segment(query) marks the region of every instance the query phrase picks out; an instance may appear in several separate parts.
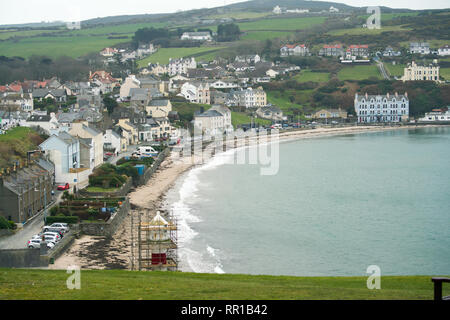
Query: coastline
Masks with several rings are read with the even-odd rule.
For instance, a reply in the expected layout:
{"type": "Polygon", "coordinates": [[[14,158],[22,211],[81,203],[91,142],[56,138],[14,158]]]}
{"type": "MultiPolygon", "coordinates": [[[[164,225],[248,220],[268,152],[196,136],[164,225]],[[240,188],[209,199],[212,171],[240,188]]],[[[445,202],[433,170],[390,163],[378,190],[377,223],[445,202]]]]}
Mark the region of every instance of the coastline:
{"type": "MultiPolygon", "coordinates": [[[[209,148],[205,148],[206,157],[200,158],[189,157],[181,158],[167,157],[146,185],[138,188],[128,195],[132,206],[130,214],[126,217],[114,236],[110,240],[101,237],[83,236],[76,240],[70,249],[59,258],[55,262],[49,269],[65,269],[71,265],[77,265],[84,269],[131,269],[131,257],[132,220],[136,221],[143,210],[149,210],[153,213],[163,208],[165,198],[168,193],[185,173],[197,166],[202,166],[215,156],[209,152],[209,148]]],[[[431,126],[418,125],[413,127],[409,126],[394,127],[357,126],[337,128],[320,128],[279,133],[279,142],[285,142],[303,139],[324,137],[372,132],[389,131],[401,129],[415,129],[427,127],[439,127],[439,125],[431,126]]],[[[133,236],[137,238],[137,230],[133,236]]]]}

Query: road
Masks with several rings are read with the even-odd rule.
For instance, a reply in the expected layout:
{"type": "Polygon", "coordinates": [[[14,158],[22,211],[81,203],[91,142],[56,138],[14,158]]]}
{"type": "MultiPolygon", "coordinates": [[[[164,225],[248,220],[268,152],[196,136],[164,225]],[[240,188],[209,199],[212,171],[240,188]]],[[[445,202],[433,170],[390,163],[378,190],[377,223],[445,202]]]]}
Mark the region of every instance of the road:
{"type": "MultiPolygon", "coordinates": [[[[0,238],[0,249],[22,249],[27,248],[27,243],[33,236],[39,234],[42,230],[43,225],[44,227],[44,216],[42,211],[41,213],[33,218],[33,220],[25,224],[22,230],[19,231],[13,235],[8,237],[0,238]]],[[[56,199],[56,203],[60,202],[62,196],[62,192],[56,192],[55,195],[56,199]]],[[[49,214],[49,211],[52,206],[47,207],[47,214],[49,214]]]]}
{"type": "Polygon", "coordinates": [[[382,75],[385,80],[390,80],[390,77],[386,71],[386,70],[382,61],[378,59],[375,59],[375,60],[380,71],[382,75]]]}

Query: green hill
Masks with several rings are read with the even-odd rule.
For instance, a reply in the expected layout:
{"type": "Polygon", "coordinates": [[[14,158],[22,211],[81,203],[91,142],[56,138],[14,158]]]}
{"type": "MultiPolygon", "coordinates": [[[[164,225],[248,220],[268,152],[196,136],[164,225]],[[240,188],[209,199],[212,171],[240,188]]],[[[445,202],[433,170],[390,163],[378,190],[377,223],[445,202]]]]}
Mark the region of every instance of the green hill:
{"type": "MultiPolygon", "coordinates": [[[[0,269],[0,299],[42,299],[46,300],[63,299],[81,300],[106,299],[133,300],[137,299],[192,300],[263,300],[342,299],[433,299],[433,287],[430,276],[391,276],[382,277],[381,284],[381,290],[368,290],[366,286],[367,277],[306,277],[230,275],[159,272],[99,271],[81,271],[81,290],[67,290],[66,283],[69,276],[65,271],[37,270],[24,270],[0,269]]],[[[450,289],[447,285],[443,294],[448,294],[450,289]]]]}

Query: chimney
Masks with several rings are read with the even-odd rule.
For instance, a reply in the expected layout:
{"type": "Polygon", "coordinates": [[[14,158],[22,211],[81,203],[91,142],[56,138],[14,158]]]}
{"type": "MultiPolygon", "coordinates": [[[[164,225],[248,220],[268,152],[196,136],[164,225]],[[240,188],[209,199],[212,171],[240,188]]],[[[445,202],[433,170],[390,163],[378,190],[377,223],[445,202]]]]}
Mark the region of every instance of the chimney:
{"type": "Polygon", "coordinates": [[[368,95],[366,91],[365,95],[366,99],[368,99],[368,95]]]}
{"type": "Polygon", "coordinates": [[[395,96],[398,97],[398,92],[395,92],[395,96]]]}
{"type": "Polygon", "coordinates": [[[408,98],[408,94],[409,93],[405,92],[405,97],[408,98]]]}
{"type": "Polygon", "coordinates": [[[389,92],[388,91],[387,96],[388,100],[390,96],[389,92]]]}

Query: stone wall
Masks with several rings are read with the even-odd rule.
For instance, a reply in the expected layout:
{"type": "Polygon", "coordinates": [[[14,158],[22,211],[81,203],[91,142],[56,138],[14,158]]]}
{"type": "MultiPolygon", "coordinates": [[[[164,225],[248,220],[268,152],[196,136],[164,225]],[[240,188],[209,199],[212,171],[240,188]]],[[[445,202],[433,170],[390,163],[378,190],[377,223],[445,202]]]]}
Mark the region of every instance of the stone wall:
{"type": "Polygon", "coordinates": [[[5,229],[0,229],[0,238],[12,235],[14,234],[14,231],[13,230],[5,229]]]}
{"type": "Polygon", "coordinates": [[[122,205],[114,215],[106,222],[92,222],[94,223],[83,222],[78,225],[81,233],[85,235],[98,236],[102,236],[111,237],[116,231],[124,219],[130,212],[130,205],[128,197],[122,205]]]}
{"type": "Polygon", "coordinates": [[[166,148],[165,150],[160,153],[155,161],[151,167],[147,168],[143,175],[139,177],[138,183],[138,187],[146,184],[158,169],[160,165],[167,157],[170,153],[170,149],[166,148]]]}
{"type": "Polygon", "coordinates": [[[66,234],[64,236],[61,240],[53,249],[49,250],[47,256],[49,259],[52,258],[55,260],[59,257],[73,244],[74,240],[78,237],[79,233],[78,227],[76,225],[72,227],[71,227],[70,231],[66,234]]]}
{"type": "Polygon", "coordinates": [[[41,256],[40,249],[15,249],[11,250],[0,250],[0,268],[35,268],[46,267],[48,266],[49,258],[45,256],[41,256]]]}

